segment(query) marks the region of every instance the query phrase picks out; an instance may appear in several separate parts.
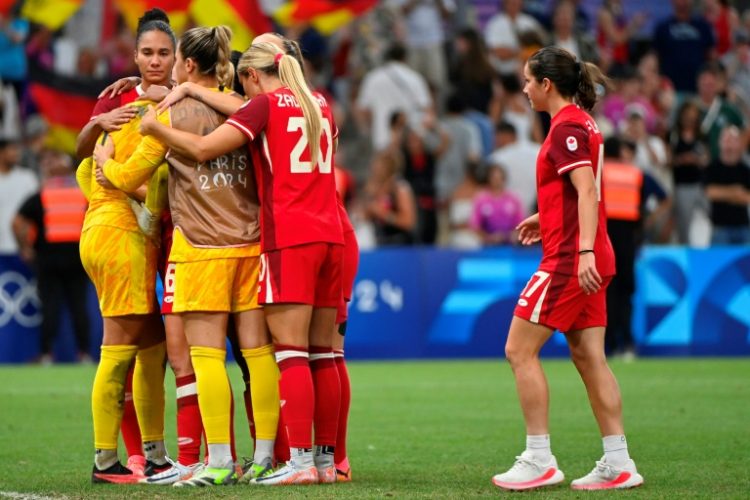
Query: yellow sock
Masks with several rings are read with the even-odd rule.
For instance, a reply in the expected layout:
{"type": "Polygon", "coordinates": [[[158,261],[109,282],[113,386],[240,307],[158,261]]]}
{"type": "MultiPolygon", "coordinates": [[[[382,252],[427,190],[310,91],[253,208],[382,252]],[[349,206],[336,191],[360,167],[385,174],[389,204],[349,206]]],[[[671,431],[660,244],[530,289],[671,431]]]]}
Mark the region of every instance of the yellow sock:
{"type": "Polygon", "coordinates": [[[274,440],[276,436],[280,408],[279,395],[279,370],[274,355],[273,344],[257,348],[240,350],[247,363],[250,374],[250,383],[256,438],[261,439],[274,440]]]}
{"type": "Polygon", "coordinates": [[[138,350],[136,357],[136,361],[133,378],[133,401],[142,435],[143,442],[164,440],[164,421],[165,399],[164,379],[165,371],[165,358],[166,354],[165,343],[162,342],[154,346],[138,350]]]}
{"type": "Polygon", "coordinates": [[[193,367],[195,372],[198,396],[198,401],[207,442],[209,444],[230,444],[230,427],[231,393],[225,366],[226,350],[208,347],[191,346],[190,350],[193,367]]]}
{"type": "Polygon", "coordinates": [[[94,445],[96,449],[116,450],[120,425],[123,413],[124,395],[124,386],[128,370],[137,350],[137,345],[102,345],[101,350],[101,356],[96,373],[92,390],[92,409],[94,433],[94,445]]]}
{"type": "Polygon", "coordinates": [[[168,201],[168,163],[163,163],[153,174],[148,183],[147,193],[144,204],[152,214],[160,214],[167,207],[168,201]]]}

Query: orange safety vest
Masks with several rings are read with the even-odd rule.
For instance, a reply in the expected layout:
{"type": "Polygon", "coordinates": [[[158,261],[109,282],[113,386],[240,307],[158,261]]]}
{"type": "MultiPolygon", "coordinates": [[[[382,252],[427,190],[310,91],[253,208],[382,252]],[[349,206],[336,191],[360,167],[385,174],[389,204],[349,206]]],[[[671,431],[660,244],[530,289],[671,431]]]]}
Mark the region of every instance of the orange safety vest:
{"type": "Polygon", "coordinates": [[[72,177],[55,177],[46,181],[41,191],[41,198],[44,215],[44,224],[47,243],[71,243],[79,241],[88,204],[82,192],[72,177]]]}
{"type": "Polygon", "coordinates": [[[643,173],[637,166],[616,162],[605,162],[603,170],[604,191],[606,202],[606,214],[608,219],[635,221],[640,220],[641,196],[641,190],[643,182],[643,173]]]}

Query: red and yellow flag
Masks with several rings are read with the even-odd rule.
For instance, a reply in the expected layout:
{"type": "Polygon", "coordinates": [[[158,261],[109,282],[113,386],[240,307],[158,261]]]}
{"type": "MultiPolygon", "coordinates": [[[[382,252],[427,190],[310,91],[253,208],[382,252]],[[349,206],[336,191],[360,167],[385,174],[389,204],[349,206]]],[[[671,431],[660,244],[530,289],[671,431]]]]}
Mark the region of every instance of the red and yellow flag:
{"type": "Polygon", "coordinates": [[[242,51],[248,48],[256,36],[273,30],[273,25],[260,7],[258,0],[192,0],[190,7],[190,13],[196,24],[206,26],[228,25],[232,31],[232,49],[242,51]]]}
{"type": "Polygon", "coordinates": [[[183,32],[187,24],[188,18],[188,10],[192,0],[113,0],[114,6],[124,17],[127,25],[135,32],[137,30],[138,20],[147,11],[153,8],[160,8],[166,13],[170,20],[170,24],[175,33],[179,34],[183,32]]]}
{"type": "Polygon", "coordinates": [[[364,14],[378,4],[377,0],[291,0],[275,11],[273,17],[280,25],[286,27],[301,23],[310,24],[323,35],[329,35],[346,25],[360,15],[364,14]]]}
{"type": "Polygon", "coordinates": [[[53,31],[57,30],[64,25],[67,20],[82,6],[84,0],[25,0],[21,12],[21,17],[25,18],[32,22],[43,25],[53,31]]]}

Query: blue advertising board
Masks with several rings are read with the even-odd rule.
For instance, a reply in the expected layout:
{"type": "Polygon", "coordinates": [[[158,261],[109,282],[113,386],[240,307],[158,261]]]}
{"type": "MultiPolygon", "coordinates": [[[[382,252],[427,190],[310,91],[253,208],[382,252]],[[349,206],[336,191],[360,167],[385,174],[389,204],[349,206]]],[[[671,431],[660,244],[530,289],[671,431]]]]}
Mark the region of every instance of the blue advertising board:
{"type": "MultiPolygon", "coordinates": [[[[540,258],[539,249],[503,248],[466,252],[432,248],[401,248],[363,252],[350,306],[346,350],[349,359],[392,359],[502,357],[508,329],[518,295],[536,269],[540,258]]],[[[750,247],[726,247],[701,250],[678,247],[648,247],[643,249],[637,263],[637,291],[633,298],[633,331],[639,354],[646,355],[750,355],[750,247]]],[[[0,362],[26,362],[38,355],[40,314],[32,274],[16,257],[0,256],[0,362]]],[[[69,319],[65,315],[61,320],[61,332],[55,344],[57,360],[70,361],[75,359],[75,344],[69,319]]],[[[96,357],[101,339],[101,323],[92,287],[89,294],[89,310],[92,318],[91,353],[96,357]]],[[[557,332],[542,350],[543,356],[562,356],[568,354],[564,336],[557,332]]]]}

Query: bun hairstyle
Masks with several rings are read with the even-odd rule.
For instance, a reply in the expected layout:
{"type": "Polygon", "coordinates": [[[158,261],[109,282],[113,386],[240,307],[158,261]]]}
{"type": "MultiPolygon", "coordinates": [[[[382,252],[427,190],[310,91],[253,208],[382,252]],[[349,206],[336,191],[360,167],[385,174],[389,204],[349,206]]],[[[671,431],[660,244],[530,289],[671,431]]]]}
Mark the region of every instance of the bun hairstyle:
{"type": "Polygon", "coordinates": [[[238,73],[245,73],[251,68],[269,75],[278,77],[282,84],[290,89],[302,109],[305,121],[305,131],[310,150],[311,164],[315,167],[318,161],[320,152],[320,139],[322,128],[322,115],[318,101],[314,98],[306,82],[299,61],[293,56],[287,54],[274,44],[267,42],[260,42],[252,45],[241,57],[238,66],[238,73]]]}
{"type": "Polygon", "coordinates": [[[609,87],[609,80],[595,64],[578,61],[573,54],[561,48],[550,46],[541,49],[532,55],[527,62],[530,72],[538,82],[542,82],[545,78],[552,82],[561,96],[575,100],[581,107],[589,111],[594,107],[599,96],[603,95],[603,91],[599,91],[599,86],[603,90],[609,87]]]}
{"type": "Polygon", "coordinates": [[[230,44],[232,33],[229,27],[225,26],[212,27],[214,28],[199,27],[193,28],[184,33],[180,39],[179,50],[184,59],[192,59],[197,65],[202,75],[215,75],[221,88],[232,88],[234,79],[234,67],[231,61],[231,49],[230,44]]]}
{"type": "Polygon", "coordinates": [[[152,8],[144,13],[144,14],[138,21],[136,36],[136,47],[138,47],[142,35],[151,31],[160,31],[168,35],[172,42],[173,50],[176,46],[176,40],[174,32],[171,28],[169,19],[166,13],[162,10],[158,8],[152,8]]]}

